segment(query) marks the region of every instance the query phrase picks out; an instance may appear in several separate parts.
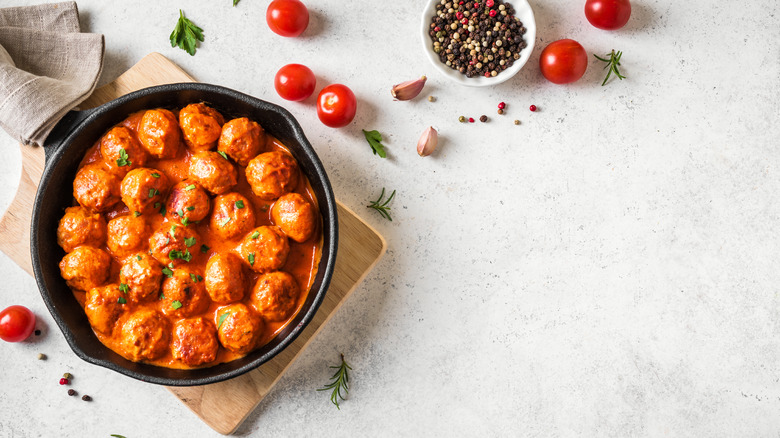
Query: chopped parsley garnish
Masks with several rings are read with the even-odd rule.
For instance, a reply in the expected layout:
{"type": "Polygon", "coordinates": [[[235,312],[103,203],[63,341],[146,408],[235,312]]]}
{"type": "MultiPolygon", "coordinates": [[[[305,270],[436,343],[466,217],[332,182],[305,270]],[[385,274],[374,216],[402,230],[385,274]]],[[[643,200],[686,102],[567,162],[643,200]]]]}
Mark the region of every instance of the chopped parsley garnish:
{"type": "Polygon", "coordinates": [[[141,216],[142,213],[138,211],[134,211],[134,217],[138,217],[141,216]]]}
{"type": "Polygon", "coordinates": [[[171,237],[175,239],[176,237],[175,238],[176,225],[172,225],[170,230],[169,233],[171,237]]]}
{"type": "Polygon", "coordinates": [[[165,205],[161,205],[163,206],[160,206],[160,210],[159,211],[162,216],[165,216],[167,211],[165,205]]]}
{"type": "Polygon", "coordinates": [[[258,238],[260,234],[259,231],[255,231],[255,233],[254,231],[250,237],[252,238],[250,239],[256,239],[258,238]]]}
{"type": "Polygon", "coordinates": [[[225,320],[231,313],[230,311],[224,313],[219,316],[218,325],[217,329],[221,328],[221,327],[225,320]]]}
{"type": "Polygon", "coordinates": [[[192,211],[196,208],[193,206],[189,206],[185,208],[187,209],[185,210],[190,211],[192,211]]]}
{"type": "Polygon", "coordinates": [[[202,244],[200,248],[201,253],[207,253],[209,250],[211,248],[204,244],[202,244]]]}
{"type": "Polygon", "coordinates": [[[249,253],[248,258],[248,260],[250,264],[250,266],[253,266],[255,261],[255,254],[253,253],[249,253]]]}
{"type": "Polygon", "coordinates": [[[152,188],[153,189],[149,189],[148,197],[151,198],[155,196],[160,194],[159,190],[152,188]]]}
{"type": "Polygon", "coordinates": [[[188,248],[191,247],[196,244],[196,238],[194,237],[188,237],[190,238],[185,238],[184,242],[185,244],[188,248]]]}
{"type": "Polygon", "coordinates": [[[233,218],[227,217],[222,223],[218,224],[222,227],[226,226],[232,219],[233,218]]]}
{"type": "Polygon", "coordinates": [[[172,302],[171,307],[175,310],[180,308],[183,306],[181,302],[177,300],[176,300],[172,302]]]}
{"type": "Polygon", "coordinates": [[[123,297],[119,297],[117,302],[120,304],[126,304],[127,302],[127,300],[123,297]]]}
{"type": "Polygon", "coordinates": [[[123,147],[119,150],[119,154],[120,158],[116,160],[116,162],[119,167],[128,166],[132,164],[126,151],[123,147]]]}
{"type": "Polygon", "coordinates": [[[138,261],[141,261],[142,259],[141,255],[137,255],[136,257],[138,261]]]}
{"type": "Polygon", "coordinates": [[[121,283],[120,282],[119,289],[120,291],[126,294],[127,294],[129,290],[129,286],[127,284],[121,283]]]}
{"type": "Polygon", "coordinates": [[[183,217],[181,221],[182,225],[186,227],[187,226],[189,225],[189,219],[187,217],[183,217]]]}
{"type": "Polygon", "coordinates": [[[216,152],[224,158],[224,159],[228,160],[228,158],[227,154],[223,151],[218,151],[216,152]]]}
{"type": "Polygon", "coordinates": [[[183,209],[181,209],[175,212],[179,217],[184,217],[184,214],[183,209]]]}
{"type": "Polygon", "coordinates": [[[194,282],[198,282],[203,280],[203,278],[202,276],[191,273],[189,275],[192,281],[194,282]]]}
{"type": "Polygon", "coordinates": [[[160,178],[160,174],[155,172],[156,173],[152,173],[151,176],[155,178],[160,178]]]}
{"type": "Polygon", "coordinates": [[[173,272],[170,268],[166,267],[165,266],[162,270],[162,273],[167,276],[166,277],[170,278],[173,276],[173,272]]]}
{"type": "Polygon", "coordinates": [[[161,300],[165,299],[165,297],[164,292],[161,292],[159,296],[159,300],[161,300]]]}
{"type": "Polygon", "coordinates": [[[235,206],[239,209],[241,209],[245,208],[245,204],[244,204],[243,200],[239,200],[235,202],[235,206]]]}
{"type": "Polygon", "coordinates": [[[183,189],[186,191],[190,191],[195,189],[197,187],[193,184],[190,184],[183,189]]]}

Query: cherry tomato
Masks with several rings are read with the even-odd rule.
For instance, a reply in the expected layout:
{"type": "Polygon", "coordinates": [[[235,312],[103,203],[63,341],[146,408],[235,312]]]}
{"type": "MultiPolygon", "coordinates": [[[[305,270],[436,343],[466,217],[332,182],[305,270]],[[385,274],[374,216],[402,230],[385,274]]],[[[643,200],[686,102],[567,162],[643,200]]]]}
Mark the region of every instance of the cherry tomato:
{"type": "Polygon", "coordinates": [[[607,30],[616,30],[622,28],[629,20],[631,13],[631,5],[629,0],[586,0],[584,11],[587,19],[592,25],[600,29],[607,30]]]}
{"type": "Polygon", "coordinates": [[[14,305],[0,311],[0,338],[7,342],[18,342],[27,339],[33,331],[35,326],[35,316],[30,310],[23,306],[18,305],[14,305]]]}
{"type": "Polygon", "coordinates": [[[318,96],[317,109],[317,113],[320,120],[327,126],[336,128],[346,126],[353,120],[356,113],[357,104],[357,100],[353,92],[347,86],[340,84],[331,84],[321,90],[318,96]]]}
{"type": "Polygon", "coordinates": [[[316,86],[316,78],[312,70],[305,66],[300,64],[289,64],[282,67],[275,76],[274,85],[279,96],[287,100],[296,101],[301,101],[311,96],[316,86]]]}
{"type": "Polygon", "coordinates": [[[266,16],[267,24],[272,31],[277,34],[286,37],[296,37],[303,33],[307,27],[309,22],[309,14],[305,5],[300,0],[272,0],[267,9],[266,16]]]}
{"type": "Polygon", "coordinates": [[[588,57],[583,47],[576,41],[569,39],[563,39],[552,42],[542,51],[540,59],[540,69],[545,78],[554,83],[559,84],[571,83],[580,79],[584,74],[586,70],[588,62],[588,57]]]}

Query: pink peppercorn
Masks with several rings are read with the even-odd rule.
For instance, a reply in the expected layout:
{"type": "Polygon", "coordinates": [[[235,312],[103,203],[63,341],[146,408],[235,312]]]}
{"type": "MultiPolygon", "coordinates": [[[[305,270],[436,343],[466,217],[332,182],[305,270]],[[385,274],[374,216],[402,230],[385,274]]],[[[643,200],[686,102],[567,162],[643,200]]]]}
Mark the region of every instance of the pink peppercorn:
{"type": "Polygon", "coordinates": [[[471,117],[467,120],[471,123],[474,123],[475,122],[474,118],[471,117]]]}
{"type": "Polygon", "coordinates": [[[464,16],[462,12],[458,11],[457,13],[456,11],[456,17],[459,21],[460,20],[465,17],[464,16]]]}
{"type": "Polygon", "coordinates": [[[61,385],[65,385],[69,383],[69,380],[65,378],[61,378],[59,381],[60,386],[61,385]]]}
{"type": "Polygon", "coordinates": [[[538,108],[534,105],[530,105],[529,110],[533,112],[535,112],[537,109],[538,108]]]}
{"type": "Polygon", "coordinates": [[[476,3],[474,3],[474,8],[478,9],[479,7],[479,3],[474,2],[476,3]]]}
{"type": "Polygon", "coordinates": [[[497,11],[493,9],[491,11],[490,9],[489,16],[491,17],[495,17],[497,15],[497,11]]]}
{"type": "Polygon", "coordinates": [[[491,73],[489,72],[485,72],[484,76],[488,78],[491,77],[491,73]]]}
{"type": "Polygon", "coordinates": [[[498,109],[502,109],[502,110],[504,109],[506,105],[505,102],[500,102],[498,105],[498,109]]]}
{"type": "Polygon", "coordinates": [[[464,18],[461,19],[461,23],[464,25],[467,25],[468,23],[468,19],[464,17],[464,18]]]}
{"type": "Polygon", "coordinates": [[[434,29],[434,31],[439,32],[441,30],[439,26],[436,26],[434,29]]]}
{"type": "Polygon", "coordinates": [[[494,6],[494,0],[487,0],[486,2],[486,6],[490,8],[494,6]]]}

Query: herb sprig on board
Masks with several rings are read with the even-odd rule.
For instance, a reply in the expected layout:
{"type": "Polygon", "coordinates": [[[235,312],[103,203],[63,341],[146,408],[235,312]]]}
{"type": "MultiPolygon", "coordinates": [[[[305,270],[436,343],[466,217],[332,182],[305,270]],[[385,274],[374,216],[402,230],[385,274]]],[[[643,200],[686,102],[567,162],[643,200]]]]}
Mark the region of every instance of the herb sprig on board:
{"type": "Polygon", "coordinates": [[[339,400],[346,400],[345,396],[349,391],[349,376],[348,371],[353,370],[346,362],[342,353],[341,356],[341,365],[328,367],[337,370],[331,378],[331,382],[322,388],[316,390],[319,391],[325,391],[332,390],[330,400],[340,411],[339,400]],[[342,388],[344,392],[342,395],[342,388]]]}
{"type": "Polygon", "coordinates": [[[192,56],[195,54],[198,41],[202,42],[204,41],[203,30],[185,17],[182,10],[180,10],[180,16],[175,27],[170,36],[171,47],[178,47],[184,50],[192,56]]]}

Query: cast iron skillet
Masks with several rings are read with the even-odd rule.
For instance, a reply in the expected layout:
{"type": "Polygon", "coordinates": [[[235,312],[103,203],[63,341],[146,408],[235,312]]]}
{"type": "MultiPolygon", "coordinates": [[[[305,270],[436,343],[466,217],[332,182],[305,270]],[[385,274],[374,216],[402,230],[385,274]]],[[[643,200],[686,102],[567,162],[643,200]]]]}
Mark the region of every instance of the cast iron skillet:
{"type": "Polygon", "coordinates": [[[219,382],[245,373],[268,361],[292,342],[312,319],[327,292],[335,263],[338,236],[336,203],[329,181],[321,163],[297,122],[289,112],[278,106],[223,87],[200,83],[179,83],[146,88],[119,98],[94,109],[68,113],[51,134],[45,147],[46,163],[34,204],[31,232],[31,252],[34,274],[44,301],[73,351],[82,359],[143,381],[170,386],[191,386],[219,382]],[[268,344],[241,359],[207,368],[191,370],[176,370],[128,361],[102,344],[93,333],[85,313],[60,275],[58,264],[66,253],[57,245],[56,229],[65,209],[73,204],[72,185],[78,166],[86,151],[108,129],[136,111],[160,107],[180,107],[197,102],[205,102],[220,111],[227,119],[245,116],[260,123],[266,131],[277,138],[288,147],[309,180],[317,198],[323,220],[323,249],[317,275],[303,307],[279,335],[268,344]]]}

